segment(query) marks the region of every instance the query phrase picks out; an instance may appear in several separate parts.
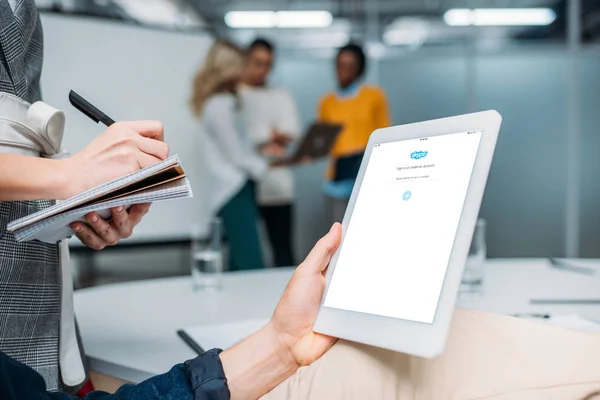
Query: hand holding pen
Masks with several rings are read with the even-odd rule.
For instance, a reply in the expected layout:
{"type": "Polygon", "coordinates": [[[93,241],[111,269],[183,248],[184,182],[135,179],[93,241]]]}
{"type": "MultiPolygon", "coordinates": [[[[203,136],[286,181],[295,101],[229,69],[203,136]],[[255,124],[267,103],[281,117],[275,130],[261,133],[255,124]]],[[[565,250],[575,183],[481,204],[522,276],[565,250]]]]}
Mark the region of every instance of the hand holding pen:
{"type": "MultiPolygon", "coordinates": [[[[56,161],[62,182],[57,193],[57,199],[66,199],[89,189],[163,160],[169,156],[169,146],[163,142],[163,124],[158,121],[146,121],[116,122],[73,91],[69,96],[70,101],[76,108],[95,121],[104,123],[108,128],[81,151],[68,158],[56,161]]],[[[86,216],[87,224],[79,222],[70,225],[78,238],[87,246],[98,250],[117,243],[120,239],[129,237],[132,233],[133,229],[147,212],[150,204],[133,205],[128,211],[123,207],[118,207],[112,210],[112,219],[108,221],[93,213],[86,216]]]]}
{"type": "Polygon", "coordinates": [[[64,160],[65,170],[70,178],[67,190],[63,198],[67,198],[101,184],[161,161],[169,156],[169,146],[163,142],[163,124],[158,121],[135,121],[114,123],[113,120],[74,92],[71,92],[69,98],[74,106],[96,122],[101,122],[108,126],[108,129],[96,138],[80,152],[64,160]]]}

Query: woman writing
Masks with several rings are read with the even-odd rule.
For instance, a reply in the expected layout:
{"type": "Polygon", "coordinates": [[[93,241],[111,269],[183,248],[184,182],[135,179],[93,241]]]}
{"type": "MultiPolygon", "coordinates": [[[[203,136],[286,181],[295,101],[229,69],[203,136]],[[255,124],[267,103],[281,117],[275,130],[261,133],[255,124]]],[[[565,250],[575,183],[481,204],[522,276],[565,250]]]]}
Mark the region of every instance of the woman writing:
{"type": "MultiPolygon", "coordinates": [[[[163,126],[155,120],[115,124],[79,153],[69,157],[60,151],[65,121],[63,113],[40,101],[40,80],[43,50],[42,30],[34,0],[17,0],[9,2],[0,1],[0,304],[0,351],[33,368],[42,376],[48,389],[76,393],[86,379],[73,311],[72,288],[67,241],[56,243],[44,243],[37,241],[19,243],[6,229],[8,223],[38,211],[53,204],[54,200],[63,200],[95,186],[162,160],[169,154],[168,146],[163,141],[163,126]]],[[[136,205],[127,210],[122,207],[113,210],[112,220],[107,222],[94,213],[87,216],[87,224],[77,223],[71,227],[84,244],[95,249],[101,249],[131,235],[133,228],[148,210],[149,205],[136,205]]],[[[6,393],[0,391],[2,399],[6,393]]]]}

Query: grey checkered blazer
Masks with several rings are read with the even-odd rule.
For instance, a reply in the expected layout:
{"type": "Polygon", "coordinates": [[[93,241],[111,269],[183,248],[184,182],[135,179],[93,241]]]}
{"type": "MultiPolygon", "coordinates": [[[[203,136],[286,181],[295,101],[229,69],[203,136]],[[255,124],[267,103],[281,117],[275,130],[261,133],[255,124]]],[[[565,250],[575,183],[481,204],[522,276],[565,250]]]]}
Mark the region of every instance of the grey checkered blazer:
{"type": "MultiPolygon", "coordinates": [[[[12,235],[6,231],[6,223],[30,214],[50,205],[49,201],[24,201],[20,202],[0,202],[0,351],[32,367],[44,377],[50,390],[56,390],[62,387],[59,368],[59,342],[61,299],[61,272],[59,266],[58,245],[38,242],[17,243],[12,235]]],[[[40,80],[43,52],[42,30],[34,0],[16,0],[14,12],[7,0],[0,0],[0,91],[15,95],[30,103],[40,99],[40,80]]],[[[0,130],[3,123],[3,110],[0,108],[0,130]]]]}

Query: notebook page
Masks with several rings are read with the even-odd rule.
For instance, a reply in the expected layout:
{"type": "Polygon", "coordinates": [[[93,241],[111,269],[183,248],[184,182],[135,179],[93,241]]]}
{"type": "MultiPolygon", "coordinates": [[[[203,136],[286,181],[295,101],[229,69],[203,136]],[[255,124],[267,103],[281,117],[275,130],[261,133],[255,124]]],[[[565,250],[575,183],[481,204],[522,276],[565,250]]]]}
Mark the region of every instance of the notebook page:
{"type": "Polygon", "coordinates": [[[90,200],[120,189],[132,183],[140,181],[174,165],[180,164],[178,155],[174,155],[159,163],[98,186],[53,206],[12,222],[8,224],[7,230],[12,232],[25,226],[81,205],[90,200]]]}
{"type": "Polygon", "coordinates": [[[154,183],[150,185],[137,188],[133,190],[120,194],[113,195],[111,192],[111,195],[104,198],[97,202],[92,202],[88,205],[98,204],[98,203],[116,199],[132,195],[139,192],[144,191],[148,189],[162,185],[185,178],[186,176],[184,173],[183,175],[179,175],[165,180],[160,182],[154,183]]]}
{"type": "Polygon", "coordinates": [[[124,196],[177,179],[181,178],[185,175],[179,165],[174,165],[162,170],[151,176],[141,180],[129,184],[120,189],[108,193],[104,195],[95,197],[77,206],[78,207],[83,207],[107,200],[124,196]]]}

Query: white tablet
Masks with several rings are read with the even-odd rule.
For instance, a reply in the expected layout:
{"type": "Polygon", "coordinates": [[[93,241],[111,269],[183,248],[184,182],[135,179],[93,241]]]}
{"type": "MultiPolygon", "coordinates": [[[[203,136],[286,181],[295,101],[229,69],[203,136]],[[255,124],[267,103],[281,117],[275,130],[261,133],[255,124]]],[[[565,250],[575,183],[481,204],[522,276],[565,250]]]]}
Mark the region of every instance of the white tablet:
{"type": "Polygon", "coordinates": [[[343,222],[343,237],[341,246],[332,259],[326,276],[327,287],[319,313],[313,329],[320,333],[422,357],[434,357],[443,351],[473,233],[476,223],[501,123],[501,116],[495,110],[377,130],[371,135],[343,222]]]}

